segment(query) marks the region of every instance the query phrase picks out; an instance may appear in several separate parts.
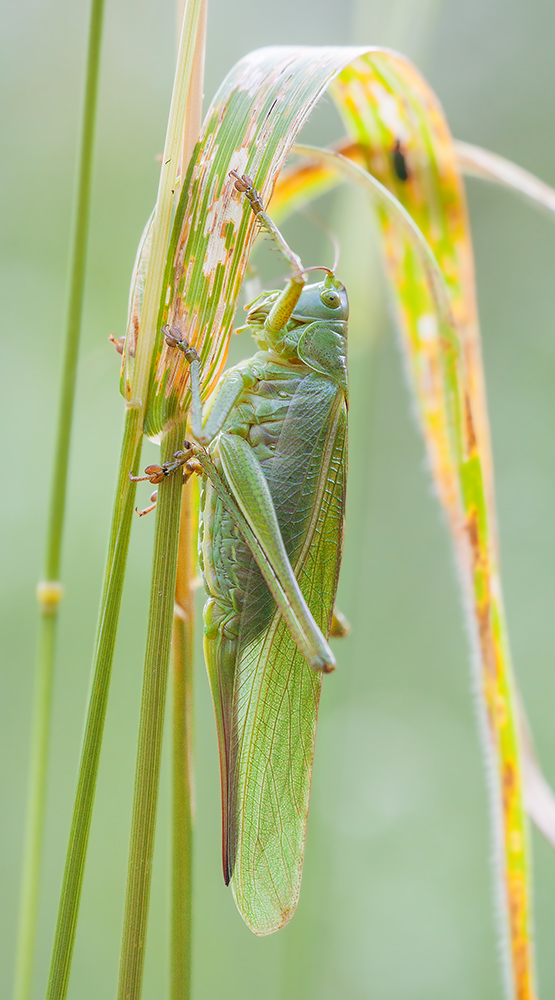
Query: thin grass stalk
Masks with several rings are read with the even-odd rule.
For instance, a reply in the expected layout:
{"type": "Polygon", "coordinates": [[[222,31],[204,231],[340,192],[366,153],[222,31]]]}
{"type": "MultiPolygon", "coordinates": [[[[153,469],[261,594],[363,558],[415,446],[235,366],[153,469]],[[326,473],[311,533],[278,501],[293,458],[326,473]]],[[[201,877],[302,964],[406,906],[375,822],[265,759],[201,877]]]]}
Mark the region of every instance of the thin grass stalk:
{"type": "Polygon", "coordinates": [[[31,991],[39,893],[51,718],[51,705],[58,613],[62,590],[59,578],[66,503],[69,458],[84,289],[89,222],[92,169],[104,4],[104,0],[92,0],[89,28],[84,104],[79,155],[78,178],[71,256],[69,294],[66,323],[63,367],[47,534],[44,582],[39,583],[37,590],[40,612],[33,718],[30,771],[14,996],[16,1000],[28,1000],[31,991]]]}
{"type": "Polygon", "coordinates": [[[185,621],[175,615],[173,625],[172,641],[173,693],[173,814],[172,847],[171,959],[171,1000],[189,1000],[191,993],[192,887],[193,824],[192,819],[192,731],[193,621],[185,621]]]}
{"type": "Polygon", "coordinates": [[[193,577],[194,515],[192,493],[193,483],[189,483],[182,495],[172,646],[173,688],[173,814],[172,847],[172,920],[171,943],[171,1000],[190,1000],[191,958],[193,791],[192,752],[194,620],[193,577]]]}
{"type": "MultiPolygon", "coordinates": [[[[149,617],[138,745],[123,934],[117,1000],[139,1000],[141,995],[147,927],[163,733],[165,702],[171,641],[179,532],[179,516],[183,477],[177,474],[169,477],[160,484],[158,496],[149,617]]],[[[177,423],[165,436],[162,443],[162,462],[169,460],[182,442],[184,426],[177,423]]]]}
{"type": "MultiPolygon", "coordinates": [[[[192,889],[193,819],[193,773],[192,750],[194,627],[194,522],[193,495],[194,485],[192,481],[182,493],[172,643],[173,708],[172,715],[173,800],[172,805],[172,892],[171,915],[170,990],[171,1000],[189,1000],[191,993],[192,889]]],[[[207,8],[206,0],[202,0],[182,140],[179,172],[184,176],[201,127],[207,8]]],[[[178,26],[181,31],[186,8],[185,0],[178,0],[178,26]]]]}
{"type": "Polygon", "coordinates": [[[45,810],[47,773],[56,631],[58,601],[49,610],[43,597],[44,606],[41,615],[38,642],[38,657],[36,673],[32,728],[32,737],[23,868],[16,962],[15,986],[14,993],[15,1000],[28,1000],[31,994],[36,934],[45,810]]]}
{"type": "Polygon", "coordinates": [[[115,500],[94,660],[92,682],[80,765],[79,776],[59,907],[46,1000],[65,1000],[67,993],[94,800],[111,675],[112,665],[134,507],[136,487],[129,480],[129,471],[138,469],[142,444],[142,431],[141,412],[137,409],[129,408],[126,413],[119,477],[115,500]]]}

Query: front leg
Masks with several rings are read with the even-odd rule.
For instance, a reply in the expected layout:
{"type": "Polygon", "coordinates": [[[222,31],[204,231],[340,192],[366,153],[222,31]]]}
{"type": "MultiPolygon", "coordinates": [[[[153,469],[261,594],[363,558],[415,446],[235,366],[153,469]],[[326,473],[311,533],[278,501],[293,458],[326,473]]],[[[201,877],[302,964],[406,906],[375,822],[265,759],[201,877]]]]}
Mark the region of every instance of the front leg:
{"type": "Polygon", "coordinates": [[[282,331],[290,320],[306,282],[306,277],[300,258],[289,246],[282,234],[271,218],[264,210],[260,194],[254,187],[251,178],[247,175],[241,176],[232,170],[229,175],[235,177],[235,187],[237,191],[244,193],[261,227],[269,233],[280,251],[291,266],[293,273],[288,283],[274,304],[266,321],[265,328],[269,334],[274,336],[282,331]]]}
{"type": "Polygon", "coordinates": [[[165,326],[163,330],[167,344],[182,351],[190,366],[191,392],[192,399],[191,412],[191,430],[196,442],[203,447],[207,447],[215,438],[223,427],[228,416],[245,388],[250,381],[248,377],[240,372],[231,370],[224,378],[206,422],[203,427],[202,412],[202,405],[200,389],[200,360],[196,351],[182,336],[178,328],[165,326]]]}

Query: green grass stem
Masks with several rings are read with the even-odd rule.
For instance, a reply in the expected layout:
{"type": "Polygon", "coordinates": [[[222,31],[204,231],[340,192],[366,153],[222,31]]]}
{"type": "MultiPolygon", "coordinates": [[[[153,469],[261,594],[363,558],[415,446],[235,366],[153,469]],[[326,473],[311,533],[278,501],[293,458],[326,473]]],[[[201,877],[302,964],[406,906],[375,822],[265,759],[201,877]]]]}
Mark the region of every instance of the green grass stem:
{"type": "Polygon", "coordinates": [[[92,683],[83,743],[76,797],[59,907],[46,1000],[64,1000],[67,994],[90,827],[92,816],[117,629],[136,491],[135,485],[129,481],[129,470],[137,472],[142,444],[141,410],[128,408],[126,416],[119,477],[114,508],[95,652],[92,683]]]}
{"type": "MultiPolygon", "coordinates": [[[[176,473],[159,484],[150,604],[137,758],[121,957],[118,993],[118,1000],[139,1000],[141,995],[147,927],[162,745],[169,658],[171,643],[179,532],[179,514],[182,489],[182,476],[176,473]]],[[[177,424],[167,433],[162,442],[162,462],[168,460],[182,443],[185,425],[177,424]]]]}
{"type": "Polygon", "coordinates": [[[23,872],[16,960],[15,1000],[28,1000],[31,994],[41,867],[42,845],[44,824],[53,677],[53,670],[56,627],[56,614],[51,612],[45,607],[41,615],[32,729],[32,735],[23,872]]]}
{"type": "Polygon", "coordinates": [[[90,207],[93,151],[97,101],[104,0],[92,0],[81,142],[77,196],[71,257],[71,271],[63,370],[50,507],[46,561],[46,580],[57,580],[59,575],[67,486],[68,463],[75,394],[76,376],[84,290],[90,207]]]}
{"type": "Polygon", "coordinates": [[[192,483],[183,490],[181,514],[176,592],[176,608],[174,616],[172,646],[173,686],[173,808],[171,973],[171,1000],[190,1000],[191,970],[192,862],[192,722],[193,708],[192,699],[194,636],[193,565],[193,530],[192,483]]]}
{"type": "Polygon", "coordinates": [[[172,648],[173,652],[173,828],[172,851],[172,921],[171,944],[171,1000],[190,1000],[191,953],[192,881],[192,789],[191,772],[193,632],[193,621],[187,622],[174,617],[172,648]]]}
{"type": "Polygon", "coordinates": [[[41,853],[44,825],[52,692],[58,611],[62,590],[59,582],[62,543],[64,527],[69,457],[85,279],[94,138],[96,116],[104,0],[92,0],[89,29],[85,92],[79,156],[77,191],[72,242],[69,290],[62,377],[47,533],[44,583],[39,584],[40,615],[32,730],[30,771],[14,992],[15,1000],[28,1000],[31,992],[41,869],[41,853]]]}
{"type": "MultiPolygon", "coordinates": [[[[193,817],[192,750],[194,623],[193,581],[195,573],[193,553],[196,547],[193,511],[193,483],[182,491],[178,557],[172,643],[173,699],[172,733],[173,743],[172,889],[171,920],[170,992],[171,1000],[189,1000],[191,992],[192,884],[193,817]]],[[[201,129],[207,7],[207,0],[201,0],[180,151],[180,169],[183,177],[201,129]]],[[[183,0],[178,0],[178,17],[183,35],[186,16],[191,17],[191,5],[183,0]]]]}

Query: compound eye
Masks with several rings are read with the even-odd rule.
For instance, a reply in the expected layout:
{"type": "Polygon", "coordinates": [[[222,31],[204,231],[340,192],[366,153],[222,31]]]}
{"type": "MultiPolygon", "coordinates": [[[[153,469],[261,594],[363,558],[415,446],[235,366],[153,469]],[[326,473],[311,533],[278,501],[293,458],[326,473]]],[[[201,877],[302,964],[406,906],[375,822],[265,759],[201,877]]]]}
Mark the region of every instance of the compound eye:
{"type": "Polygon", "coordinates": [[[341,303],[341,299],[339,293],[333,289],[325,289],[321,292],[320,296],[322,303],[327,307],[331,309],[335,309],[339,307],[341,303]]]}

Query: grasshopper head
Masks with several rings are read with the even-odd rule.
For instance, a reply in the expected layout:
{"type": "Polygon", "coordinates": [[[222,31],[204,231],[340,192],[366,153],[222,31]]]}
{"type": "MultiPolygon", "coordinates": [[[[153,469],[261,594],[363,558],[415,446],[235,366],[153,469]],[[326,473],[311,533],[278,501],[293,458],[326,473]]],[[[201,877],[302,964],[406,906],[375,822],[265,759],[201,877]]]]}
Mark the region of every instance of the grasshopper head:
{"type": "Polygon", "coordinates": [[[329,271],[324,281],[305,286],[291,318],[301,322],[326,321],[347,321],[349,313],[349,307],[347,293],[344,285],[336,279],[333,273],[329,271]]]}
{"type": "Polygon", "coordinates": [[[347,293],[343,284],[336,279],[334,274],[330,271],[322,282],[304,286],[299,299],[289,320],[283,330],[278,333],[269,331],[265,324],[272,307],[281,293],[276,291],[264,293],[248,306],[248,325],[259,347],[265,350],[270,349],[288,361],[300,360],[297,347],[307,328],[315,323],[328,329],[344,340],[347,334],[347,322],[349,311],[347,293]]]}

